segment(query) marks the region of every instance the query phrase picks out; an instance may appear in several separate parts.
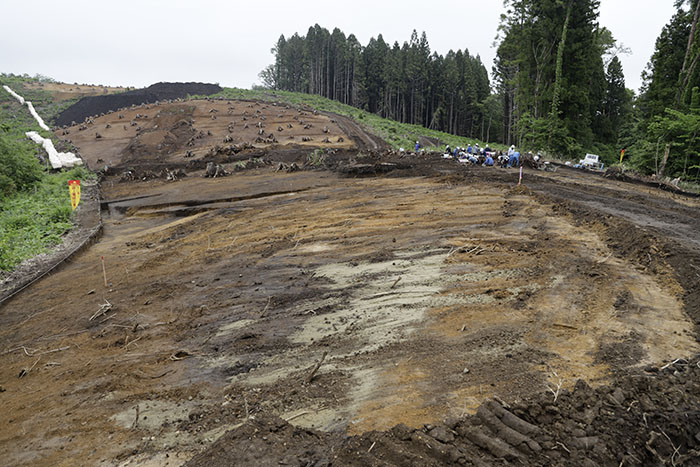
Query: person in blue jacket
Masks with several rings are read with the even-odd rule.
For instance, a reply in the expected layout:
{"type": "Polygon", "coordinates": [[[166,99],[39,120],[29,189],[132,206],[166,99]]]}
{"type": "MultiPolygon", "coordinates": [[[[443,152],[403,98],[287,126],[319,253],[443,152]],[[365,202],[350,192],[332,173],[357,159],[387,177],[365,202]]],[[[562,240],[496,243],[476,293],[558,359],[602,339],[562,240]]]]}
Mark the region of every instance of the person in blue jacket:
{"type": "Polygon", "coordinates": [[[415,148],[415,152],[418,152],[420,148],[420,145],[418,141],[416,141],[415,148]]]}
{"type": "Polygon", "coordinates": [[[507,167],[518,167],[519,165],[519,159],[520,155],[519,151],[516,150],[515,149],[509,159],[509,161],[507,167]]]}
{"type": "Polygon", "coordinates": [[[490,153],[487,153],[486,156],[485,163],[484,161],[483,166],[492,166],[494,165],[494,161],[490,153]]]}
{"type": "Polygon", "coordinates": [[[467,153],[470,154],[472,153],[472,147],[470,142],[467,148],[467,153]]]}

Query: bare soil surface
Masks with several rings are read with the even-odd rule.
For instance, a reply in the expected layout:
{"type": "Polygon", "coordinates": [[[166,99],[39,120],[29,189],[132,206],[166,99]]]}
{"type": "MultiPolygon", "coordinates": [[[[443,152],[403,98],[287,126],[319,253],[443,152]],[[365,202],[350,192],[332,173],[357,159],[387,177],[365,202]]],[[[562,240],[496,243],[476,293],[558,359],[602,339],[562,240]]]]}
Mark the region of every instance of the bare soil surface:
{"type": "MultiPolygon", "coordinates": [[[[700,320],[700,200],[570,171],[526,173],[522,187],[514,170],[466,166],[436,156],[370,152],[372,136],[357,143],[336,117],[246,102],[198,101],[131,110],[128,119],[111,114],[93,125],[132,119],[144,124],[140,135],[113,123],[97,141],[83,130],[74,141],[88,161],[109,160],[111,168],[103,182],[104,237],[57,271],[0,307],[0,381],[5,420],[0,426],[0,456],[15,465],[179,465],[191,459],[191,465],[406,465],[522,463],[577,465],[650,465],[660,460],[692,464],[699,443],[697,341],[696,325],[700,320]],[[314,145],[261,144],[218,159],[231,176],[204,179],[202,167],[185,164],[182,145],[190,140],[172,131],[181,114],[210,137],[191,146],[204,161],[212,159],[227,114],[241,117],[257,110],[266,115],[265,125],[283,126],[303,118],[327,130],[345,143],[323,143],[322,160],[310,165],[307,158],[314,145]],[[187,174],[176,181],[156,178],[122,180],[125,169],[142,161],[144,167],[181,167],[187,174]],[[156,133],[163,127],[174,135],[171,153],[157,146],[170,139],[156,133]],[[291,161],[298,161],[306,170],[288,172],[291,161]],[[263,162],[240,165],[255,152],[263,162]],[[99,259],[104,255],[107,287],[99,259]]],[[[239,149],[257,135],[233,131],[239,149]]]]}
{"type": "Polygon", "coordinates": [[[407,465],[431,466],[436,465],[529,465],[544,466],[559,465],[582,466],[609,465],[697,465],[699,459],[697,435],[699,429],[697,392],[700,388],[700,371],[695,363],[680,361],[657,374],[650,372],[623,378],[613,387],[604,386],[593,389],[580,379],[571,391],[562,389],[555,401],[552,394],[542,395],[512,406],[493,400],[486,401],[474,415],[414,428],[402,424],[385,431],[374,431],[350,437],[296,427],[280,418],[264,415],[250,420],[240,427],[227,433],[208,450],[196,456],[186,465],[213,467],[231,465],[232,460],[241,465],[275,466],[280,465],[341,465],[364,466],[407,465]]]}
{"type": "Polygon", "coordinates": [[[90,96],[98,96],[124,92],[125,88],[96,85],[80,84],[28,82],[23,85],[30,89],[39,89],[50,92],[54,100],[58,101],[62,101],[90,96]]]}
{"type": "MultiPolygon", "coordinates": [[[[262,149],[296,149],[294,158],[305,157],[316,148],[348,149],[358,147],[353,138],[360,133],[356,124],[343,123],[351,129],[343,132],[338,122],[350,120],[343,117],[332,117],[292,107],[254,102],[223,100],[191,100],[169,104],[139,106],[114,112],[57,132],[58,136],[70,140],[79,150],[89,167],[99,169],[105,166],[122,171],[128,169],[141,170],[197,166],[198,161],[230,162],[264,155],[262,149]]],[[[362,134],[366,140],[374,142],[376,138],[362,134]]]]}

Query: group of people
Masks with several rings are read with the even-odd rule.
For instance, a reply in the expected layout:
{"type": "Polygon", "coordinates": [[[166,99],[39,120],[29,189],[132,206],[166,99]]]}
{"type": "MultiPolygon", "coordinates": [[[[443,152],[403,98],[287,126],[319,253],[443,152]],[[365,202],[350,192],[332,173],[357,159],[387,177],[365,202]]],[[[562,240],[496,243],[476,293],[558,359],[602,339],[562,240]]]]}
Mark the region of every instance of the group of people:
{"type": "Polygon", "coordinates": [[[480,148],[478,143],[473,146],[470,143],[467,148],[459,147],[452,149],[446,144],[444,158],[453,158],[460,162],[473,163],[471,164],[486,166],[492,166],[496,165],[507,168],[520,166],[520,152],[516,150],[515,145],[511,146],[505,154],[501,151],[494,151],[489,147],[480,148]]]}

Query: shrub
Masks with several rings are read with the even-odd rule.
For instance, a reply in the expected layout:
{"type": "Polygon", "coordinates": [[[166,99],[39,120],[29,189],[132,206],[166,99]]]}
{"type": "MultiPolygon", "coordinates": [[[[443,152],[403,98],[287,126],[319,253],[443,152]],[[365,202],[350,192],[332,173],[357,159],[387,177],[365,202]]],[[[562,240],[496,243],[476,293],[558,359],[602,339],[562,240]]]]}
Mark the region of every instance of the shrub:
{"type": "Polygon", "coordinates": [[[10,135],[7,131],[0,130],[0,199],[10,196],[17,191],[21,191],[29,189],[42,178],[43,170],[37,159],[34,157],[30,143],[25,142],[17,139],[14,135],[10,135]]]}

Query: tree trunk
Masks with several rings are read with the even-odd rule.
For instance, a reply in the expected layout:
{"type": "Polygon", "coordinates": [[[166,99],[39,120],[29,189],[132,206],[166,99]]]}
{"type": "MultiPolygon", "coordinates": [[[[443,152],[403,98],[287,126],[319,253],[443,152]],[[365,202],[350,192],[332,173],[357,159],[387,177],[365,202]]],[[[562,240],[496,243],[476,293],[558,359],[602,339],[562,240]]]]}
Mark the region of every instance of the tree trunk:
{"type": "MultiPolygon", "coordinates": [[[[688,80],[690,74],[692,74],[687,68],[688,62],[695,36],[700,10],[700,2],[698,2],[696,7],[689,37],[686,49],[686,51],[682,68],[679,74],[678,85],[675,108],[676,110],[679,108],[684,91],[685,84],[688,80]]],[[[693,62],[693,69],[697,60],[697,56],[693,62]]]]}
{"type": "MultiPolygon", "coordinates": [[[[566,43],[567,31],[570,19],[573,2],[570,0],[568,5],[566,18],[562,30],[562,36],[558,47],[555,73],[554,90],[550,117],[552,121],[552,126],[559,118],[559,102],[562,84],[561,82],[563,74],[563,56],[566,43]]],[[[547,145],[551,148],[551,144],[547,145]]]]}
{"type": "Polygon", "coordinates": [[[486,140],[486,142],[487,144],[490,139],[490,130],[492,119],[492,115],[489,115],[489,121],[487,129],[486,140]]]}
{"type": "Polygon", "coordinates": [[[658,175],[660,178],[664,176],[665,169],[670,153],[671,144],[667,143],[665,147],[664,155],[660,166],[658,170],[658,175]]]}

